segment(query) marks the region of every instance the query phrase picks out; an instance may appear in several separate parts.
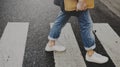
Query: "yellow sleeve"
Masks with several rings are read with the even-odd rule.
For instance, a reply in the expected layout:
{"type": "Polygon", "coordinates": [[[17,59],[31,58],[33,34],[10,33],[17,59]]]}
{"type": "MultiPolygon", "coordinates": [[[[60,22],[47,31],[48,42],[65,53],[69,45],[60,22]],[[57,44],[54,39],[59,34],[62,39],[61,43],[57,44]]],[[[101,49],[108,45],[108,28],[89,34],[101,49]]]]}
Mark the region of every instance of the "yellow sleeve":
{"type": "MultiPolygon", "coordinates": [[[[65,11],[72,11],[76,10],[76,6],[78,2],[78,0],[64,0],[64,5],[65,11]]],[[[88,9],[94,8],[94,0],[86,0],[87,5],[88,9]]]]}
{"type": "Polygon", "coordinates": [[[76,10],[77,0],[64,0],[64,3],[65,11],[72,11],[76,10]]]}
{"type": "Polygon", "coordinates": [[[87,2],[87,7],[90,8],[94,8],[94,0],[89,0],[85,1],[87,2]]]}

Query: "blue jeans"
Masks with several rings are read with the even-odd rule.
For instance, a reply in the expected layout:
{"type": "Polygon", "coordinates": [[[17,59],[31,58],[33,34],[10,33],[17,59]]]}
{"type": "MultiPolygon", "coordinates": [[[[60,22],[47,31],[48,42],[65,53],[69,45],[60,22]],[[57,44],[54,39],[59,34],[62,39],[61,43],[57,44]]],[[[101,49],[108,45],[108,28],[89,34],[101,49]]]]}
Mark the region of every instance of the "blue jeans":
{"type": "Polygon", "coordinates": [[[75,12],[75,11],[67,13],[65,12],[60,11],[60,12],[55,21],[53,26],[50,31],[48,38],[50,40],[55,40],[59,38],[61,31],[61,30],[65,25],[70,17],[72,16],[76,16],[78,19],[78,20],[80,27],[80,32],[82,39],[82,41],[86,50],[94,49],[96,47],[94,34],[93,34],[92,30],[93,26],[93,22],[89,13],[89,10],[85,10],[87,11],[83,11],[75,12]]]}

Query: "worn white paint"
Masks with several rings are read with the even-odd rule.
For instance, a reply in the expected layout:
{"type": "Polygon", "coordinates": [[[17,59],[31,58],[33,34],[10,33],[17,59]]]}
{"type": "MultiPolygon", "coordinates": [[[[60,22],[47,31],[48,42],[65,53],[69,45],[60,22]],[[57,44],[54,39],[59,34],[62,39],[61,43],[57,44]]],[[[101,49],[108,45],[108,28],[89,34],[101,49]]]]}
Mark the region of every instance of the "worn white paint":
{"type": "Polygon", "coordinates": [[[95,33],[103,46],[104,47],[108,54],[109,55],[116,66],[116,67],[120,67],[120,38],[110,26],[109,24],[105,23],[97,23],[95,24],[94,25],[94,30],[96,30],[96,33],[95,33]]]}
{"type": "Polygon", "coordinates": [[[110,10],[118,16],[120,17],[120,0],[99,0],[106,5],[110,10]]]}
{"type": "Polygon", "coordinates": [[[25,47],[27,36],[27,35],[29,24],[28,22],[20,23],[22,22],[16,22],[18,23],[14,22],[8,22],[8,23],[4,31],[0,41],[0,67],[22,67],[23,60],[25,47]]]}
{"type": "MultiPolygon", "coordinates": [[[[56,42],[56,44],[63,45],[66,47],[66,51],[64,52],[54,52],[55,66],[56,67],[86,67],[86,65],[84,61],[83,57],[81,53],[77,42],[75,37],[70,23],[67,23],[66,25],[62,30],[60,37],[56,42]]],[[[52,24],[51,25],[52,27],[52,24]]]]}

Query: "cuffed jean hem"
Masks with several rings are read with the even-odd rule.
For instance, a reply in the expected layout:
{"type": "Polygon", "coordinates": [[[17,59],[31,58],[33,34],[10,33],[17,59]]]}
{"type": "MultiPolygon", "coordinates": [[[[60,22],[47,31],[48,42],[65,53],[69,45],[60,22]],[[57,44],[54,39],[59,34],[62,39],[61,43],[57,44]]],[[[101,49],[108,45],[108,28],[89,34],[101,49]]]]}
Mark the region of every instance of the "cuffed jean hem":
{"type": "Polygon", "coordinates": [[[92,46],[88,48],[89,47],[85,47],[85,50],[89,50],[94,49],[96,48],[96,44],[92,46]]]}
{"type": "Polygon", "coordinates": [[[51,40],[57,40],[59,38],[53,38],[49,36],[48,35],[48,39],[51,40]]]}

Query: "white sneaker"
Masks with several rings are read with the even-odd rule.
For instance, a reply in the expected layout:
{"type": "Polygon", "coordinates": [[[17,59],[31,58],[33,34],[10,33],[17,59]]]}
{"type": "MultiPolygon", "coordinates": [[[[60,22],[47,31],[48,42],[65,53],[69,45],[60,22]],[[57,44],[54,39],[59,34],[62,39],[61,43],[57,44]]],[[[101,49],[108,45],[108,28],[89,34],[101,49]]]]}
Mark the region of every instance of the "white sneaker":
{"type": "Polygon", "coordinates": [[[86,59],[88,62],[92,62],[101,64],[105,63],[109,60],[108,57],[102,55],[95,52],[94,53],[90,58],[86,53],[86,59]]]}
{"type": "Polygon", "coordinates": [[[49,44],[47,44],[45,48],[45,51],[65,51],[66,48],[64,46],[60,45],[49,46],[49,44]]]}

